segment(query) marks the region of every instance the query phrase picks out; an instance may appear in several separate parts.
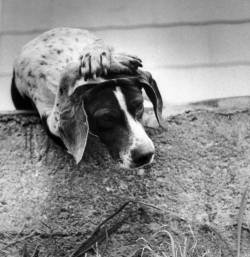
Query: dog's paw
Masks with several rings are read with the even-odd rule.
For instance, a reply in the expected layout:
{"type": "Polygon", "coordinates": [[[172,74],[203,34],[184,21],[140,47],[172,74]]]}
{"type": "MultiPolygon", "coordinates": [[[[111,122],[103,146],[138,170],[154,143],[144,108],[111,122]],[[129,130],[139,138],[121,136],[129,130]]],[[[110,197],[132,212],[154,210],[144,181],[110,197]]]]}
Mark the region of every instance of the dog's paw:
{"type": "Polygon", "coordinates": [[[111,59],[111,64],[110,71],[114,73],[123,74],[134,74],[140,66],[141,68],[142,66],[142,60],[139,58],[135,56],[129,55],[124,53],[117,53],[119,54],[114,54],[111,59]]]}
{"type": "Polygon", "coordinates": [[[98,77],[106,76],[107,75],[110,68],[111,58],[111,50],[110,48],[101,46],[103,47],[98,47],[92,48],[86,51],[86,55],[85,53],[81,58],[81,62],[80,69],[81,73],[85,80],[91,79],[95,79],[98,77]]]}
{"type": "Polygon", "coordinates": [[[142,62],[140,58],[130,55],[122,53],[116,53],[109,47],[102,44],[98,45],[98,43],[95,47],[91,46],[89,49],[85,48],[85,54],[80,57],[81,62],[80,67],[80,71],[82,76],[86,80],[91,79],[95,79],[98,77],[106,77],[110,74],[132,74],[136,73],[137,69],[142,66],[142,62]]]}

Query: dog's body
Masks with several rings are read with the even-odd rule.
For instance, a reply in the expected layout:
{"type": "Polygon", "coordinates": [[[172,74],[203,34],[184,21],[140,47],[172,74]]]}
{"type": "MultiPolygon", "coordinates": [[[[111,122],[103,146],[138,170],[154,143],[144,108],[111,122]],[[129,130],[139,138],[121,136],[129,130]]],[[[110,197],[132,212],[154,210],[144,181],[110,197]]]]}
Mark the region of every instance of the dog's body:
{"type": "Polygon", "coordinates": [[[50,133],[61,139],[68,150],[79,163],[84,151],[89,129],[98,136],[107,146],[113,157],[120,159],[125,167],[135,167],[151,162],[154,154],[154,147],[152,142],[146,134],[140,122],[143,111],[141,88],[145,88],[154,104],[157,117],[159,119],[162,106],[162,101],[157,87],[151,76],[145,72],[138,71],[138,67],[141,66],[141,60],[136,57],[124,54],[118,54],[89,32],[84,30],[68,28],[59,28],[46,32],[25,45],[19,57],[15,60],[12,84],[12,97],[16,108],[21,109],[35,108],[46,124],[50,133]]]}

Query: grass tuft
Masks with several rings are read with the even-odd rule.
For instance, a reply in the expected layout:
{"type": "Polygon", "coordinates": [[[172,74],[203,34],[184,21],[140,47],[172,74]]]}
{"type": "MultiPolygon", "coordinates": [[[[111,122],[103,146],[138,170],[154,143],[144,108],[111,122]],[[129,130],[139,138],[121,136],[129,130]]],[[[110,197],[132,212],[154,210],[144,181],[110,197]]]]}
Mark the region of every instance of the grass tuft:
{"type": "Polygon", "coordinates": [[[161,229],[154,234],[148,240],[142,237],[137,240],[137,244],[141,246],[136,251],[131,257],[205,257],[212,256],[209,249],[205,249],[204,246],[198,248],[198,241],[192,228],[189,224],[189,231],[184,233],[184,232],[180,234],[167,228],[167,226],[162,226],[161,229]]]}

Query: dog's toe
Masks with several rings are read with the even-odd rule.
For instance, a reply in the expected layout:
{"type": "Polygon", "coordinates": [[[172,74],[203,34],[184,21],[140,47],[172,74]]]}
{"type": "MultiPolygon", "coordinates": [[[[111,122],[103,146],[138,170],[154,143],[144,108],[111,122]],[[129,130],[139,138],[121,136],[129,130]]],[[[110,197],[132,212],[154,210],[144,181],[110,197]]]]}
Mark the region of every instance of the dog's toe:
{"type": "Polygon", "coordinates": [[[102,73],[105,77],[106,76],[108,72],[108,70],[110,67],[110,56],[111,55],[107,54],[107,52],[102,52],[100,56],[100,60],[102,73]]]}
{"type": "Polygon", "coordinates": [[[137,71],[138,67],[142,67],[142,61],[138,57],[125,54],[121,53],[119,53],[114,56],[112,64],[117,71],[120,72],[124,73],[131,74],[135,73],[137,71]]]}
{"type": "Polygon", "coordinates": [[[81,69],[83,75],[85,79],[85,80],[90,79],[95,79],[103,75],[107,75],[107,70],[109,69],[110,65],[110,60],[109,62],[110,57],[108,52],[101,49],[92,53],[88,53],[82,58],[81,69]]]}

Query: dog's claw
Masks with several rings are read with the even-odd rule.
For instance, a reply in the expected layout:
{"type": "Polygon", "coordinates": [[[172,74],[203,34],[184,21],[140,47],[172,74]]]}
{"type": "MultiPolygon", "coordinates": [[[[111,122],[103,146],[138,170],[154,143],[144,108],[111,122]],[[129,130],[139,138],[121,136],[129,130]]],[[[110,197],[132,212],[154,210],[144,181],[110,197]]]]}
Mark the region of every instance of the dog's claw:
{"type": "Polygon", "coordinates": [[[126,55],[132,59],[134,59],[141,63],[142,63],[142,61],[139,57],[132,55],[128,55],[130,54],[126,55]]]}
{"type": "Polygon", "coordinates": [[[135,73],[139,67],[142,67],[142,60],[137,57],[125,54],[116,54],[112,60],[111,59],[112,63],[111,71],[116,73],[120,73],[131,74],[135,73]]]}
{"type": "Polygon", "coordinates": [[[133,60],[129,61],[138,67],[142,67],[143,65],[142,66],[142,61],[139,59],[131,59],[133,60]]]}

